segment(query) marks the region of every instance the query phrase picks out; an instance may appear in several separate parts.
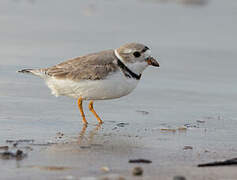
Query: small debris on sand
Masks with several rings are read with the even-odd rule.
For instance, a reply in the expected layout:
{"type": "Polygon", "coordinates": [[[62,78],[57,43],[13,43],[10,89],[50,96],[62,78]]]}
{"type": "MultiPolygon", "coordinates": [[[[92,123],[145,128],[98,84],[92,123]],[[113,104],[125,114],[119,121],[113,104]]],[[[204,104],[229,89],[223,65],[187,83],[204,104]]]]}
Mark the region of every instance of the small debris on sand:
{"type": "Polygon", "coordinates": [[[8,151],[1,153],[0,154],[0,159],[7,160],[15,159],[17,160],[21,160],[27,156],[27,154],[23,153],[23,151],[18,149],[15,153],[8,151]]]}
{"type": "Polygon", "coordinates": [[[107,173],[111,170],[107,167],[105,166],[103,167],[101,167],[101,171],[107,173]]]}
{"type": "Polygon", "coordinates": [[[203,120],[196,120],[197,123],[205,123],[205,121],[203,120]]]}
{"type": "Polygon", "coordinates": [[[119,175],[115,174],[109,174],[109,175],[101,177],[98,179],[99,178],[90,177],[86,178],[86,179],[90,180],[88,179],[93,180],[127,180],[125,178],[119,175]]]}
{"type": "Polygon", "coordinates": [[[183,126],[181,127],[180,128],[179,126],[178,131],[186,131],[187,129],[187,127],[183,126]]]}
{"type": "Polygon", "coordinates": [[[9,146],[0,146],[0,150],[8,150],[9,148],[9,146]]]}
{"type": "Polygon", "coordinates": [[[187,130],[187,127],[183,126],[176,128],[167,127],[166,129],[166,127],[164,128],[159,129],[164,132],[170,132],[175,133],[177,131],[182,132],[187,130]]]}
{"type": "Polygon", "coordinates": [[[92,147],[90,146],[80,146],[81,149],[90,149],[92,147]]]}
{"type": "Polygon", "coordinates": [[[37,168],[42,170],[55,171],[60,171],[72,169],[73,168],[68,167],[58,166],[28,166],[31,168],[37,168]]]}
{"type": "Polygon", "coordinates": [[[144,115],[148,115],[150,113],[148,111],[140,110],[135,111],[144,115]]]}
{"type": "Polygon", "coordinates": [[[143,159],[132,159],[134,160],[129,160],[129,163],[147,163],[148,164],[153,162],[151,160],[143,159]]]}
{"type": "Polygon", "coordinates": [[[16,144],[21,143],[32,143],[35,141],[32,139],[21,139],[19,140],[6,140],[6,143],[18,143],[16,144]]]}
{"type": "Polygon", "coordinates": [[[130,124],[128,123],[119,123],[115,125],[119,127],[124,127],[130,124]]]}
{"type": "Polygon", "coordinates": [[[143,174],[143,169],[140,167],[135,167],[132,172],[133,175],[136,176],[142,176],[143,174]]]}
{"type": "Polygon", "coordinates": [[[187,128],[199,128],[199,126],[195,124],[185,124],[183,125],[187,128]]]}
{"type": "Polygon", "coordinates": [[[175,133],[176,131],[176,129],[166,128],[161,128],[160,130],[162,131],[171,132],[175,133]]]}
{"type": "Polygon", "coordinates": [[[184,146],[183,150],[192,150],[194,148],[191,146],[184,146]]]}
{"type": "Polygon", "coordinates": [[[111,130],[115,130],[119,128],[118,127],[115,127],[111,130]]]}
{"type": "Polygon", "coordinates": [[[25,146],[24,149],[29,151],[33,151],[33,148],[29,146],[25,146]]]}
{"type": "Polygon", "coordinates": [[[226,166],[237,165],[237,158],[232,158],[234,159],[230,159],[223,161],[219,161],[202,164],[199,164],[198,167],[203,167],[218,166],[226,166]]]}
{"type": "Polygon", "coordinates": [[[173,180],[185,180],[187,179],[183,176],[174,176],[173,180]]]}
{"type": "Polygon", "coordinates": [[[58,132],[57,134],[56,132],[56,137],[54,138],[58,139],[57,138],[61,139],[64,135],[64,133],[58,132]]]}

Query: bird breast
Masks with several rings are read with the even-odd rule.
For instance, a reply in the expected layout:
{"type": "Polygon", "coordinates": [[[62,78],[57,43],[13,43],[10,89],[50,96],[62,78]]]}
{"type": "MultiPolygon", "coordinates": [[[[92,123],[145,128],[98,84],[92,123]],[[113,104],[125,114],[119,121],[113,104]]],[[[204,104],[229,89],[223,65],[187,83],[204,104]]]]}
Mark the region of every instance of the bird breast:
{"type": "Polygon", "coordinates": [[[48,86],[51,90],[53,95],[57,96],[61,95],[76,98],[82,97],[85,100],[97,100],[112,99],[119,98],[123,96],[127,95],[133,91],[137,85],[139,80],[134,79],[125,77],[121,71],[117,71],[109,74],[105,79],[101,80],[88,80],[74,81],[67,79],[64,80],[60,79],[53,78],[49,78],[46,82],[48,86]]]}

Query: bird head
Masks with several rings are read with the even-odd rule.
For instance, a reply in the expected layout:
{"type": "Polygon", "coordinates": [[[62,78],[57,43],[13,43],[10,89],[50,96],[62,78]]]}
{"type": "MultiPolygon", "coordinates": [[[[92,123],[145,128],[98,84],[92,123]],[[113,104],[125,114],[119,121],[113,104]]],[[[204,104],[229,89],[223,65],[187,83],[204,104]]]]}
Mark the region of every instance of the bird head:
{"type": "Polygon", "coordinates": [[[114,51],[117,58],[121,61],[128,67],[135,72],[139,74],[143,72],[144,69],[150,65],[151,66],[159,67],[160,66],[156,59],[151,56],[151,52],[150,48],[142,44],[136,43],[130,43],[123,45],[114,51]]]}

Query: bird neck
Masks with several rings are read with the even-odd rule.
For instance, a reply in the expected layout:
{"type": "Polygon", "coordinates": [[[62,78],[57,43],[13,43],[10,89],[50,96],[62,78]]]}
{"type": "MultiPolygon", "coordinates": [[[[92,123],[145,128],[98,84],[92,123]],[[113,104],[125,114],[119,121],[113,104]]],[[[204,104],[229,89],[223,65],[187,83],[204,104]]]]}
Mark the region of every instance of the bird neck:
{"type": "Polygon", "coordinates": [[[141,76],[141,72],[140,74],[138,74],[134,72],[128,67],[126,66],[122,58],[118,53],[117,50],[114,50],[114,54],[116,58],[116,63],[125,76],[125,77],[129,78],[133,78],[137,80],[140,80],[141,76]]]}

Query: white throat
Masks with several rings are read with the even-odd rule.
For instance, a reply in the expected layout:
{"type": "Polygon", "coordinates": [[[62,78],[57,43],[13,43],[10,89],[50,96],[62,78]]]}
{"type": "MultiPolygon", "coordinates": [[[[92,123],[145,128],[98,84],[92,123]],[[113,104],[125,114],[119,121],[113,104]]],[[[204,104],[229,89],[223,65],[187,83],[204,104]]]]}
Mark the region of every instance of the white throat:
{"type": "Polygon", "coordinates": [[[143,62],[139,62],[131,63],[127,63],[126,66],[135,73],[137,74],[141,74],[145,69],[148,65],[145,61],[143,62]]]}
{"type": "Polygon", "coordinates": [[[148,65],[145,61],[140,61],[129,63],[125,63],[123,59],[119,54],[115,48],[114,52],[116,57],[122,62],[131,70],[135,73],[139,75],[140,74],[141,74],[148,65]]]}

